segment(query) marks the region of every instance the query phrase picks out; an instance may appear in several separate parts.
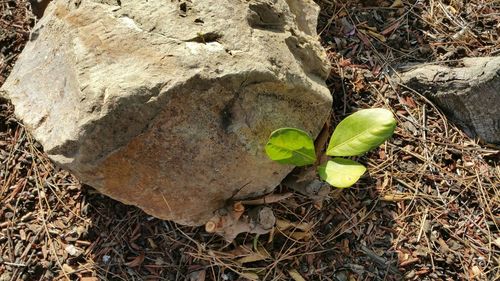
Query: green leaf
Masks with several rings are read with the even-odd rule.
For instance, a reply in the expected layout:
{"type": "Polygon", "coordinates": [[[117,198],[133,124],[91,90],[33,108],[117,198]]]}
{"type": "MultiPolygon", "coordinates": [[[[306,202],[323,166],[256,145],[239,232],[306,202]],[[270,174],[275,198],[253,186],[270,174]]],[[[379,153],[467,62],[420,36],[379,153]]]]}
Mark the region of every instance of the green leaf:
{"type": "Polygon", "coordinates": [[[327,182],[331,185],[338,188],[346,188],[351,186],[358,181],[361,176],[365,173],[366,169],[363,165],[355,161],[347,159],[341,158],[335,158],[330,160],[324,165],[318,167],[318,172],[321,178],[322,179],[327,182]]]}
{"type": "Polygon", "coordinates": [[[379,108],[367,109],[361,110],[349,116],[339,123],[332,135],[326,154],[332,156],[354,156],[362,154],[375,148],[391,137],[396,126],[396,121],[392,113],[388,110],[379,108]]]}
{"type": "Polygon", "coordinates": [[[282,164],[291,164],[297,166],[303,166],[312,164],[316,161],[316,157],[314,145],[312,138],[304,131],[294,128],[281,128],[271,133],[269,140],[265,147],[266,153],[270,159],[282,164]]]}

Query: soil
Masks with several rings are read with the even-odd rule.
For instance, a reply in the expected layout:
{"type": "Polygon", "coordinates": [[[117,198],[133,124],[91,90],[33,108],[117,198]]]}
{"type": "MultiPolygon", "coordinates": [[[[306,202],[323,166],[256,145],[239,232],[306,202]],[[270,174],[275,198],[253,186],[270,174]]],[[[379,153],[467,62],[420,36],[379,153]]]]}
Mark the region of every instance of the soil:
{"type": "MultiPolygon", "coordinates": [[[[73,175],[52,165],[43,150],[15,117],[13,107],[6,99],[0,102],[0,280],[292,280],[500,280],[500,183],[499,151],[467,136],[446,118],[444,114],[415,89],[400,88],[387,78],[394,71],[416,63],[437,63],[452,64],[462,57],[496,55],[500,53],[500,5],[494,0],[469,0],[382,1],[376,0],[342,1],[316,0],[322,9],[318,30],[333,66],[328,83],[335,100],[329,131],[349,113],[361,108],[382,107],[391,109],[397,118],[398,126],[393,137],[378,149],[357,159],[368,167],[368,172],[353,188],[333,191],[320,209],[309,199],[298,194],[271,205],[280,223],[273,233],[264,235],[242,234],[230,245],[220,237],[205,232],[203,228],[186,227],[151,217],[136,208],[114,201],[79,183],[73,175]]],[[[0,0],[0,86],[9,74],[16,59],[29,37],[29,32],[36,20],[27,1],[0,0]]],[[[286,185],[280,185],[275,193],[289,192],[286,185]]]]}

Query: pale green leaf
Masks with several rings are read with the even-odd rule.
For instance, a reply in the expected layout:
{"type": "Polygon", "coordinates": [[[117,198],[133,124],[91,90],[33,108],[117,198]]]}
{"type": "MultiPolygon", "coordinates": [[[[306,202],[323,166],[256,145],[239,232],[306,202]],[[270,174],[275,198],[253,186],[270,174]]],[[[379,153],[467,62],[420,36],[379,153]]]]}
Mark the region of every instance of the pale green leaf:
{"type": "Polygon", "coordinates": [[[362,154],[375,148],[391,137],[396,126],[396,121],[392,113],[388,110],[379,108],[367,109],[361,110],[349,116],[339,123],[334,132],[331,138],[326,154],[332,156],[354,156],[362,154]]]}
{"type": "Polygon", "coordinates": [[[302,166],[312,164],[316,161],[316,157],[314,145],[312,138],[304,131],[294,128],[281,128],[271,133],[269,140],[265,147],[265,151],[269,158],[282,164],[291,164],[297,166],[302,166]]]}
{"type": "Polygon", "coordinates": [[[341,158],[334,158],[318,168],[318,172],[321,178],[322,179],[327,182],[331,185],[338,188],[346,188],[351,186],[358,181],[361,176],[365,173],[366,169],[363,165],[355,161],[347,159],[341,158]]]}

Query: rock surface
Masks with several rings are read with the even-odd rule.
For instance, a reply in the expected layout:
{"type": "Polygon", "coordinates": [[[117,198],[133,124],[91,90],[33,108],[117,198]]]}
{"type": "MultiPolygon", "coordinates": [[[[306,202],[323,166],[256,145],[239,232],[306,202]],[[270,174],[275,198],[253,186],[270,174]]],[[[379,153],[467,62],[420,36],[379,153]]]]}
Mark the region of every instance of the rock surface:
{"type": "Polygon", "coordinates": [[[466,58],[459,62],[457,67],[451,67],[439,65],[424,65],[403,73],[397,78],[409,87],[425,95],[434,102],[455,122],[470,136],[480,138],[486,142],[494,144],[500,144],[500,57],[479,57],[477,58],[466,58]]]}
{"type": "Polygon", "coordinates": [[[189,225],[202,225],[230,199],[247,198],[271,192],[292,168],[271,162],[264,154],[263,147],[270,133],[280,127],[288,126],[302,128],[316,137],[330,111],[331,97],[324,83],[329,71],[324,52],[317,40],[315,29],[319,9],[311,0],[256,0],[128,1],[94,0],[72,1],[57,0],[50,3],[44,16],[34,28],[30,40],[1,91],[15,106],[17,115],[40,143],[53,161],[76,174],[83,182],[120,201],[138,206],[151,215],[189,225]]]}

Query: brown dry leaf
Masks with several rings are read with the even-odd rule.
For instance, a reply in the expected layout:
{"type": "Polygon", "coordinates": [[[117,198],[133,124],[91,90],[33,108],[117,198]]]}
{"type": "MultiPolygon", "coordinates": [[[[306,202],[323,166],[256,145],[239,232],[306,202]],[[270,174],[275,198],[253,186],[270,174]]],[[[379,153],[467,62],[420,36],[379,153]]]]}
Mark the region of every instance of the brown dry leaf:
{"type": "Polygon", "coordinates": [[[358,38],[362,41],[364,45],[368,47],[371,46],[371,42],[370,41],[363,30],[359,29],[358,28],[359,33],[358,31],[357,34],[358,38]]]}
{"type": "Polygon", "coordinates": [[[187,280],[190,281],[204,281],[206,278],[206,271],[204,270],[200,270],[192,272],[187,275],[187,280]]]}
{"type": "Polygon", "coordinates": [[[271,258],[270,254],[266,251],[266,249],[260,246],[261,247],[257,247],[257,252],[253,252],[253,251],[249,253],[245,256],[238,259],[236,261],[241,264],[248,263],[265,260],[271,258]]]}
{"type": "Polygon", "coordinates": [[[82,277],[81,276],[80,281],[99,281],[97,277],[82,277]]]}
{"type": "Polygon", "coordinates": [[[293,269],[291,270],[288,271],[288,272],[291,278],[295,281],[306,281],[298,272],[297,270],[293,269]]]}
{"type": "Polygon", "coordinates": [[[236,248],[233,250],[227,252],[227,254],[231,255],[235,258],[237,257],[241,257],[249,254],[252,253],[252,247],[254,247],[250,244],[245,244],[247,245],[241,245],[236,248]]]}
{"type": "Polygon", "coordinates": [[[384,160],[387,158],[387,155],[384,149],[380,149],[378,150],[379,158],[379,159],[384,160]]]}
{"type": "Polygon", "coordinates": [[[252,281],[256,281],[260,280],[258,275],[256,273],[250,272],[244,272],[240,274],[240,276],[247,279],[252,281]]]}
{"type": "Polygon", "coordinates": [[[306,256],[307,263],[310,267],[311,266],[313,265],[315,260],[317,256],[314,254],[310,254],[306,256]]]}
{"type": "Polygon", "coordinates": [[[350,252],[349,244],[349,240],[348,239],[344,239],[341,241],[340,248],[343,254],[348,255],[350,252]]]}
{"type": "Polygon", "coordinates": [[[288,229],[292,227],[294,227],[293,226],[292,222],[286,220],[278,219],[277,219],[275,224],[277,229],[283,231],[288,229]]]}
{"type": "Polygon", "coordinates": [[[139,256],[135,257],[132,261],[125,263],[126,266],[131,267],[136,267],[140,266],[143,262],[145,258],[145,254],[143,253],[142,252],[139,256]]]}
{"type": "Polygon", "coordinates": [[[276,226],[280,231],[284,231],[290,228],[294,228],[299,229],[303,231],[308,231],[312,228],[311,224],[307,223],[298,223],[287,221],[288,220],[277,219],[276,222],[276,226]]]}
{"type": "Polygon", "coordinates": [[[156,243],[153,241],[154,240],[148,237],[147,240],[149,244],[152,249],[156,249],[157,247],[156,243]]]}
{"type": "Polygon", "coordinates": [[[400,21],[396,21],[390,24],[390,25],[380,32],[382,35],[386,36],[390,34],[394,31],[400,26],[401,22],[400,21]]]}
{"type": "Polygon", "coordinates": [[[67,274],[70,274],[74,272],[74,270],[71,266],[67,264],[63,264],[62,266],[62,270],[67,274]]]}
{"type": "Polygon", "coordinates": [[[238,259],[235,261],[241,264],[249,263],[259,261],[266,260],[264,259],[270,258],[258,253],[253,253],[249,255],[238,259]]]}
{"type": "Polygon", "coordinates": [[[373,37],[377,39],[382,42],[386,42],[386,40],[385,36],[377,32],[371,30],[367,30],[368,34],[373,37]]]}
{"type": "Polygon", "coordinates": [[[368,24],[367,22],[364,22],[360,24],[358,28],[366,30],[365,31],[365,32],[369,30],[373,31],[377,31],[377,28],[369,25],[368,24]]]}
{"type": "Polygon", "coordinates": [[[365,90],[367,87],[364,75],[360,72],[358,72],[360,71],[356,72],[354,81],[352,82],[354,89],[357,93],[359,93],[365,90]]]}
{"type": "Polygon", "coordinates": [[[282,200],[284,200],[292,196],[294,194],[290,192],[286,192],[288,193],[280,193],[282,194],[274,193],[270,194],[257,199],[254,199],[241,201],[241,204],[246,205],[260,205],[273,203],[278,202],[282,200]]]}
{"type": "Polygon", "coordinates": [[[312,233],[308,231],[307,232],[297,231],[296,232],[288,233],[286,233],[287,235],[288,236],[295,240],[298,240],[309,241],[312,236],[312,233]]]}
{"type": "Polygon", "coordinates": [[[407,106],[411,108],[416,108],[416,104],[413,98],[409,97],[400,97],[399,100],[400,103],[407,106]]]}
{"type": "Polygon", "coordinates": [[[438,241],[437,241],[440,246],[440,251],[444,254],[448,254],[446,253],[450,252],[450,249],[446,242],[441,238],[439,238],[438,241]]]}
{"type": "Polygon", "coordinates": [[[391,6],[389,7],[392,8],[400,8],[404,7],[402,0],[395,0],[391,6]]]}
{"type": "Polygon", "coordinates": [[[471,269],[469,273],[471,281],[472,280],[474,280],[476,278],[480,278],[482,274],[482,272],[478,266],[474,265],[471,269]]]}
{"type": "Polygon", "coordinates": [[[340,59],[338,65],[341,67],[347,67],[351,65],[352,65],[351,59],[350,58],[344,59],[343,57],[341,58],[340,59]]]}
{"type": "Polygon", "coordinates": [[[383,196],[382,195],[381,200],[384,201],[394,202],[408,200],[412,199],[413,196],[412,195],[402,194],[387,194],[383,196]]]}

